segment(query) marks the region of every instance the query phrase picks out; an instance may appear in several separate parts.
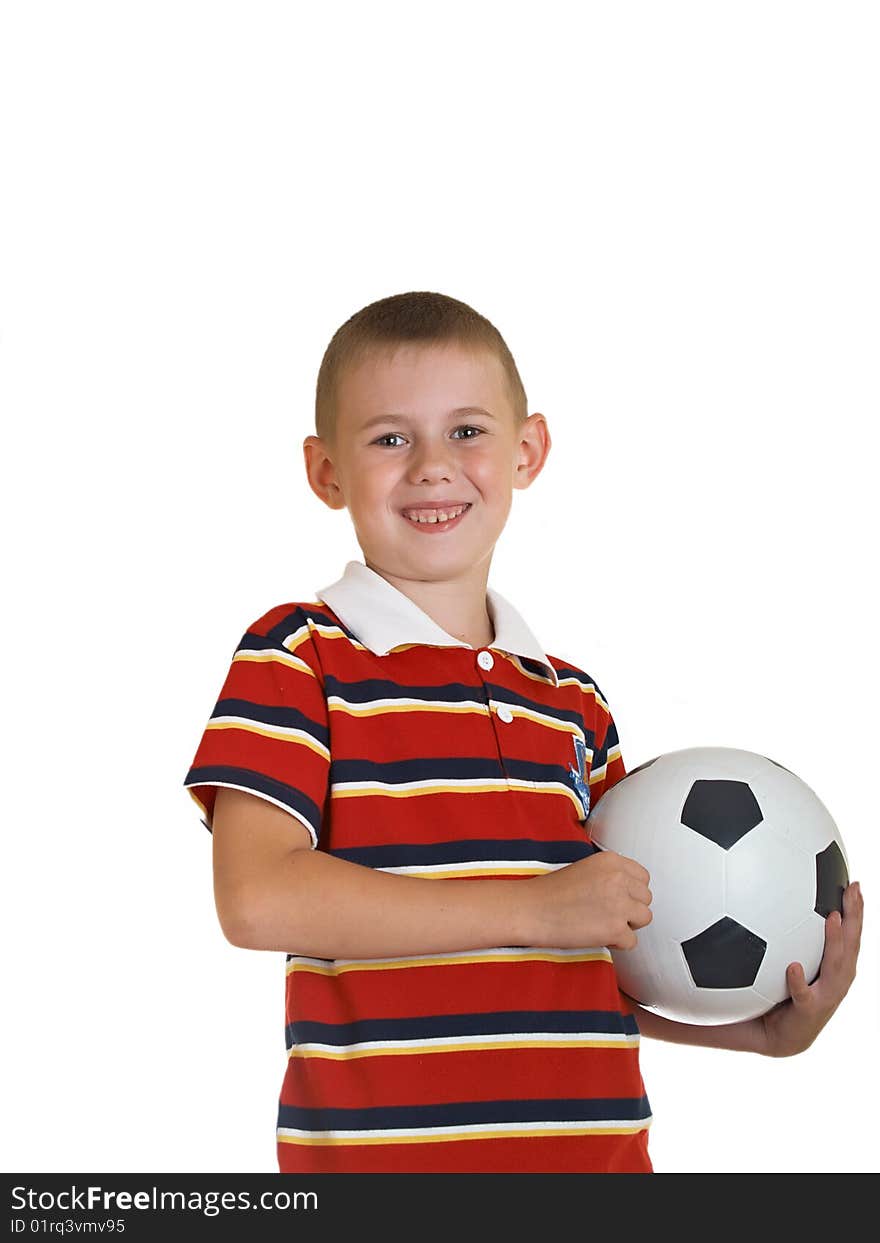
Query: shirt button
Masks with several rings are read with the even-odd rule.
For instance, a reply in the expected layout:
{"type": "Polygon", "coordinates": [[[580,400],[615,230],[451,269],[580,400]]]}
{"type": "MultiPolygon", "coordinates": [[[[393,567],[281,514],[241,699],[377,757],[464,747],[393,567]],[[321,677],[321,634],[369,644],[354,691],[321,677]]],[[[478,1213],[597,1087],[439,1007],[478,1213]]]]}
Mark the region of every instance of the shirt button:
{"type": "Polygon", "coordinates": [[[510,709],[503,705],[498,708],[497,714],[500,720],[506,723],[510,723],[513,719],[513,715],[510,709]]]}
{"type": "Polygon", "coordinates": [[[494,659],[490,652],[483,650],[485,651],[480,651],[477,657],[477,662],[480,667],[485,670],[491,670],[494,664],[494,659]]]}

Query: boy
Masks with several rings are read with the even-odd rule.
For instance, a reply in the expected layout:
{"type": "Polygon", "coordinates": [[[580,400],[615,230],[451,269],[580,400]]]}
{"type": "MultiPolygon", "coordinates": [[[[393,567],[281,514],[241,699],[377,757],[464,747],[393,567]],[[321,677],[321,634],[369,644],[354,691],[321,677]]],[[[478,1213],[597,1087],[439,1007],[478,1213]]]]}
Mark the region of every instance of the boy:
{"type": "Polygon", "coordinates": [[[782,1056],[806,1048],[844,995],[854,974],[863,906],[856,884],[845,892],[844,918],[829,916],[821,980],[808,987],[799,968],[791,970],[792,1000],[761,1020],[710,1028],[673,1023],[639,1007],[619,992],[609,948],[631,948],[651,917],[649,875],[637,862],[591,846],[587,815],[603,793],[626,775],[614,722],[603,693],[584,670],[545,653],[517,610],[487,583],[494,546],[506,523],[514,489],[526,489],[542,470],[551,444],[545,416],[531,414],[513,358],[495,327],[462,302],[424,291],[388,297],[359,311],[333,335],[318,376],[315,434],[303,442],[308,484],[331,509],[348,508],[364,558],[311,601],[279,604],[250,626],[239,646],[185,783],[213,833],[215,891],[220,927],[234,946],[287,952],[287,1066],[278,1106],[277,1151],[280,1172],[650,1172],[647,1137],[651,1116],[638,1062],[639,1034],[782,1056]]]}

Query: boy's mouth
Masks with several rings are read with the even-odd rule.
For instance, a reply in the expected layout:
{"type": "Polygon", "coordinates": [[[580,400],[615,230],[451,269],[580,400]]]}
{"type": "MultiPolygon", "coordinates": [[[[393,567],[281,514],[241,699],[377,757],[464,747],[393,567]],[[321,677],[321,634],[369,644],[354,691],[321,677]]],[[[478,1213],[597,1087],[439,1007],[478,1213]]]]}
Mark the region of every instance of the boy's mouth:
{"type": "Polygon", "coordinates": [[[439,532],[451,529],[471,507],[471,503],[432,508],[422,507],[406,508],[401,511],[402,515],[409,524],[427,533],[439,532]]]}

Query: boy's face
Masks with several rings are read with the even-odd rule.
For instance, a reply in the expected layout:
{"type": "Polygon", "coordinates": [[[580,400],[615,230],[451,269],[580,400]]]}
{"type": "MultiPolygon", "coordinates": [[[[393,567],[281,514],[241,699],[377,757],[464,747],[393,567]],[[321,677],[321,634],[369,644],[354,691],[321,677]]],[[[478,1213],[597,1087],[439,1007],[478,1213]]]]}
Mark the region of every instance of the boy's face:
{"type": "Polygon", "coordinates": [[[517,432],[502,365],[490,351],[475,353],[453,344],[440,346],[402,346],[391,356],[374,355],[343,375],[337,394],[336,453],[315,436],[307,437],[303,445],[311,488],[332,508],[348,507],[367,566],[392,579],[427,581],[465,580],[487,574],[492,552],[508,517],[514,488],[526,488],[541,470],[551,443],[543,414],[532,414],[517,432]],[[447,510],[463,504],[469,507],[461,517],[447,525],[416,526],[404,513],[408,508],[438,502],[447,510]]]}

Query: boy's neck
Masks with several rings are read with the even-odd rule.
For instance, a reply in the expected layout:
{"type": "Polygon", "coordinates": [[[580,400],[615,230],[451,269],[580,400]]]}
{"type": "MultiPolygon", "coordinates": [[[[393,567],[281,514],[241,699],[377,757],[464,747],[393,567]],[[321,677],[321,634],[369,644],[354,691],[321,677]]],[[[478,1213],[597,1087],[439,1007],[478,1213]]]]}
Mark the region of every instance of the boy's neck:
{"type": "Polygon", "coordinates": [[[439,626],[450,635],[474,648],[486,647],[494,642],[494,628],[487,607],[487,587],[488,569],[475,568],[472,572],[454,580],[426,581],[397,577],[366,561],[367,565],[413,602],[439,626]]]}

